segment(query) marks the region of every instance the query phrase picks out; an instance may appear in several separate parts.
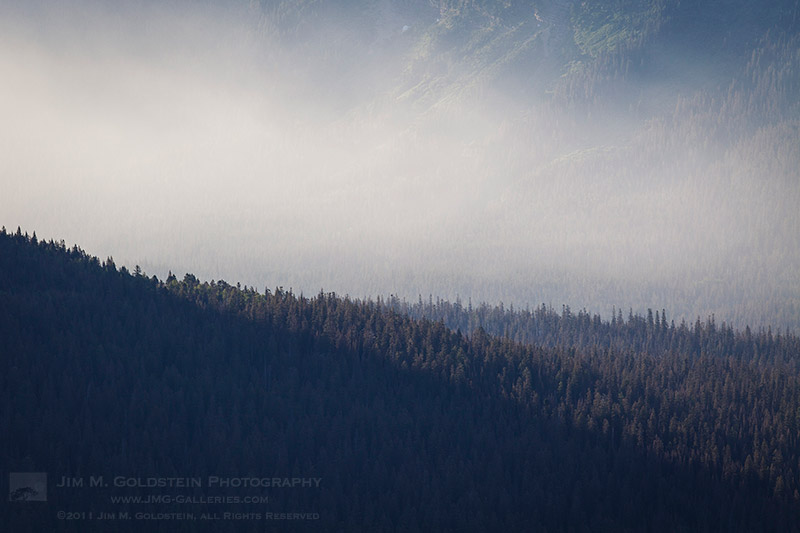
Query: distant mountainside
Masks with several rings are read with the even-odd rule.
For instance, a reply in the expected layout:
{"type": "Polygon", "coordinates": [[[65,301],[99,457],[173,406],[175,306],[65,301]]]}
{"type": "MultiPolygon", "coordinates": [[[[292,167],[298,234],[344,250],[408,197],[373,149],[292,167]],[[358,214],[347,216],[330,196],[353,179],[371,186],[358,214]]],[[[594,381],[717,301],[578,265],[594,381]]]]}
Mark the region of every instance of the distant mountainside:
{"type": "MultiPolygon", "coordinates": [[[[373,178],[392,177],[394,186],[410,195],[426,190],[442,201],[424,205],[431,213],[443,205],[445,214],[429,223],[442,234],[426,252],[430,256],[453,255],[458,265],[474,265],[474,272],[435,283],[451,294],[521,304],[570,302],[609,315],[613,304],[643,309],[665,306],[688,321],[714,314],[742,327],[746,324],[794,329],[800,328],[800,246],[796,237],[800,226],[800,51],[800,4],[795,0],[702,2],[669,0],[576,2],[539,0],[498,2],[262,2],[264,31],[299,51],[296,60],[320,89],[320,100],[331,94],[357,117],[397,123],[400,133],[382,144],[375,163],[358,170],[373,178]],[[325,49],[322,69],[303,63],[325,49]],[[503,256],[503,268],[486,258],[503,256]],[[485,290],[490,282],[502,289],[485,290]]],[[[365,180],[355,175],[353,188],[360,191],[365,180]]],[[[411,287],[425,284],[406,273],[411,287]]],[[[396,262],[417,249],[397,253],[396,262]]],[[[440,273],[419,276],[439,280],[440,273]]]]}
{"type": "Polygon", "coordinates": [[[376,531],[798,531],[800,507],[800,340],[795,336],[735,329],[710,321],[692,325],[669,323],[664,312],[605,321],[582,312],[517,311],[431,301],[408,306],[397,300],[364,302],[322,293],[311,298],[278,289],[262,293],[222,281],[202,282],[192,275],[162,281],[90,256],[78,248],[3,230],[0,236],[0,415],[5,433],[0,442],[0,468],[4,472],[48,472],[47,501],[3,502],[2,523],[16,531],[195,531],[285,530],[376,531]],[[320,486],[207,487],[208,476],[256,479],[314,478],[320,486]],[[109,512],[152,517],[111,522],[57,519],[63,509],[74,513],[109,512]],[[141,486],[149,478],[201,478],[202,487],[156,489],[141,486]],[[190,496],[207,503],[118,503],[111,497],[190,496]],[[103,476],[110,486],[58,488],[61,477],[103,476]],[[208,497],[268,496],[269,502],[208,504],[208,497]],[[267,513],[303,513],[312,520],[267,520],[267,513]],[[241,513],[239,519],[206,521],[201,514],[241,513]],[[109,481],[119,476],[134,483],[120,488],[109,481]]]}
{"type": "MultiPolygon", "coordinates": [[[[249,6],[258,13],[260,31],[311,53],[316,49],[327,49],[326,60],[336,67],[326,74],[358,72],[366,66],[374,66],[370,58],[385,63],[388,53],[404,64],[393,96],[440,105],[458,95],[483,95],[487,90],[508,89],[521,100],[548,93],[563,103],[582,101],[608,103],[623,83],[628,90],[669,81],[683,91],[724,87],[749,61],[752,51],[769,42],[796,35],[800,26],[800,6],[796,0],[773,0],[757,3],[738,0],[691,1],[677,0],[602,0],[590,3],[573,0],[511,0],[504,2],[473,0],[449,0],[279,1],[263,0],[249,6]]],[[[364,80],[355,76],[350,81],[357,85],[364,80]]]]}

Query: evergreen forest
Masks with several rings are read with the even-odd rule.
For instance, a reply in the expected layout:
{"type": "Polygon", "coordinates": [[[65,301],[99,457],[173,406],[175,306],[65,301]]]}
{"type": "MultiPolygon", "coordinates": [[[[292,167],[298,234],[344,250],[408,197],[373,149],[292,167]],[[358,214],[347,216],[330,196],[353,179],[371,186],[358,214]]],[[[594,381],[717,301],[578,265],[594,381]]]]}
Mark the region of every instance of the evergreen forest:
{"type": "Polygon", "coordinates": [[[769,329],[735,329],[710,317],[676,324],[665,311],[616,313],[610,320],[565,308],[516,309],[430,299],[410,303],[394,297],[364,300],[322,292],[311,297],[278,287],[261,291],[221,280],[203,281],[190,274],[159,279],[91,256],[78,247],[4,229],[0,235],[0,421],[0,472],[48,472],[48,501],[6,502],[0,507],[5,531],[322,531],[798,531],[800,521],[800,337],[769,329]],[[203,477],[203,486],[162,491],[187,495],[266,495],[268,504],[111,504],[112,495],[153,495],[152,488],[119,488],[110,484],[112,477],[203,477]],[[61,509],[89,512],[261,513],[261,520],[132,520],[112,522],[58,520],[61,509]],[[207,476],[320,479],[317,487],[208,488],[207,476]],[[60,476],[105,476],[108,487],[57,488],[60,476]],[[314,520],[263,520],[266,513],[312,513],[314,520]]]}

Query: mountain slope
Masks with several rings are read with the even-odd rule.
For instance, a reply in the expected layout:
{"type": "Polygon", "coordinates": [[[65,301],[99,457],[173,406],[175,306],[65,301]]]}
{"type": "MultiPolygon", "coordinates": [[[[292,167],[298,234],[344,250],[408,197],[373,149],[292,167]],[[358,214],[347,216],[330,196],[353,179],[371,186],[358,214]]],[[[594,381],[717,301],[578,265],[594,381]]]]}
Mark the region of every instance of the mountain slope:
{"type": "MultiPolygon", "coordinates": [[[[414,320],[381,302],[358,302],[326,293],[310,299],[278,289],[262,294],[223,282],[201,283],[192,275],[162,282],[93,258],[76,247],[0,233],[0,338],[2,342],[2,471],[49,472],[48,502],[5,502],[3,521],[18,530],[106,530],[102,524],[56,521],[56,510],[131,512],[260,512],[261,519],[217,522],[149,520],[150,530],[264,530],[266,512],[319,513],[318,519],[289,527],[334,530],[576,530],[660,530],[792,531],[798,529],[798,416],[800,404],[799,339],[767,332],[742,334],[710,324],[679,334],[695,341],[695,350],[664,350],[655,355],[620,342],[580,341],[607,327],[644,333],[656,343],[669,336],[667,323],[638,317],[614,325],[563,316],[562,331],[571,348],[526,346],[476,330],[468,336],[426,319],[414,320]],[[269,504],[109,504],[109,496],[163,494],[148,488],[57,489],[54,484],[62,475],[115,477],[233,476],[321,478],[320,488],[216,489],[202,487],[177,491],[194,495],[269,496],[269,504]]],[[[114,530],[139,529],[142,522],[114,523],[114,530]]],[[[287,523],[269,523],[265,527],[283,529],[287,523]]]]}

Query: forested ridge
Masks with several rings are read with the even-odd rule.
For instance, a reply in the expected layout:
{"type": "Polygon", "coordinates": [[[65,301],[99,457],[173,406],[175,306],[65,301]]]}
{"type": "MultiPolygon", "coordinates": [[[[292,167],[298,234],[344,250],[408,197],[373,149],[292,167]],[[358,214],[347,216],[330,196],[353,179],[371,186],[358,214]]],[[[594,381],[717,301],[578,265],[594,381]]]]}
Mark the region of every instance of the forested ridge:
{"type": "MultiPolygon", "coordinates": [[[[311,298],[278,288],[261,292],[222,281],[202,282],[190,274],[161,280],[93,257],[78,248],[3,230],[0,234],[0,349],[2,353],[2,471],[60,472],[64,475],[201,476],[216,474],[321,478],[320,489],[267,490],[271,512],[317,512],[320,519],[306,523],[148,522],[148,530],[243,530],[284,529],[442,531],[796,531],[800,526],[800,338],[768,329],[737,331],[710,318],[692,325],[671,323],[663,311],[645,316],[616,314],[610,322],[584,311],[524,310],[445,302],[408,304],[393,298],[365,302],[322,292],[311,298]]],[[[56,506],[104,510],[103,490],[60,493],[52,489],[49,502],[4,503],[2,520],[15,531],[58,529],[85,531],[100,524],[55,521],[56,506]]],[[[133,522],[113,524],[116,531],[143,527],[133,522]]],[[[206,509],[186,504],[179,510],[199,513],[206,509]]],[[[254,506],[243,506],[225,509],[252,513],[254,506]]],[[[178,510],[160,503],[146,509],[178,510]]]]}

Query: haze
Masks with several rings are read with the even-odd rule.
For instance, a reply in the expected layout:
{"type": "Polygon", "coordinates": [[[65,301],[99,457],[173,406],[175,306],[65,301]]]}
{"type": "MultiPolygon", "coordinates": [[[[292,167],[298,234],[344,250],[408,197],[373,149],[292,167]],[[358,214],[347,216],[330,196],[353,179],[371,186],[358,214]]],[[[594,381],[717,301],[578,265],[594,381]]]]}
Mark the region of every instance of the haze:
{"type": "MultiPolygon", "coordinates": [[[[528,51],[538,57],[535,71],[496,74],[489,45],[466,57],[426,43],[447,20],[429,2],[367,2],[366,15],[350,18],[353,8],[329,7],[302,19],[288,31],[281,4],[188,2],[157,3],[47,2],[2,4],[0,13],[0,224],[82,246],[90,253],[164,278],[168,270],[264,288],[282,286],[310,295],[322,289],[364,298],[395,294],[415,301],[419,295],[527,306],[568,304],[607,316],[612,308],[667,309],[670,320],[715,314],[718,321],[795,329],[800,325],[800,148],[797,89],[782,100],[765,89],[745,87],[744,72],[707,62],[709,58],[666,49],[651,75],[620,86],[619,91],[586,107],[559,102],[561,70],[552,42],[559,34],[558,11],[545,1],[528,51]],[[751,97],[747,102],[733,98],[740,89],[751,97]]],[[[767,69],[776,56],[791,59],[772,68],[779,83],[795,83],[800,69],[796,37],[775,52],[768,47],[752,70],[767,69]]]]}

